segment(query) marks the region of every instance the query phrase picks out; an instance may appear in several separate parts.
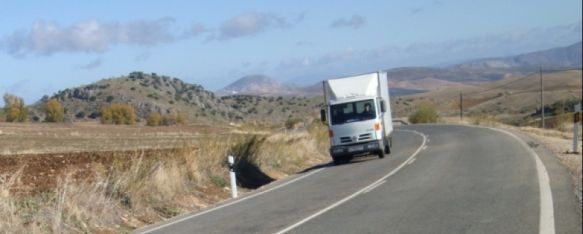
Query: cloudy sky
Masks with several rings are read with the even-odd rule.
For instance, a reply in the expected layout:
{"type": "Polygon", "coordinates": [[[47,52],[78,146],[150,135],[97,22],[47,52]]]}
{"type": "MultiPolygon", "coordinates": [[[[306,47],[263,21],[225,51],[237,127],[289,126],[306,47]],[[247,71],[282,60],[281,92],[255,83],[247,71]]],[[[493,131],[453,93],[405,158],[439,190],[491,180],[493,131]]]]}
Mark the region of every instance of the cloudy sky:
{"type": "Polygon", "coordinates": [[[441,66],[473,58],[510,55],[571,44],[581,40],[581,0],[499,0],[477,1],[460,0],[362,1],[210,1],[23,1],[3,1],[0,10],[0,94],[8,92],[24,97],[27,103],[36,102],[44,93],[49,95],[61,89],[90,83],[100,79],[125,75],[132,71],[154,72],[183,79],[188,82],[202,84],[206,89],[217,90],[243,76],[251,74],[264,74],[285,82],[300,84],[312,84],[321,79],[402,66],[441,66]]]}

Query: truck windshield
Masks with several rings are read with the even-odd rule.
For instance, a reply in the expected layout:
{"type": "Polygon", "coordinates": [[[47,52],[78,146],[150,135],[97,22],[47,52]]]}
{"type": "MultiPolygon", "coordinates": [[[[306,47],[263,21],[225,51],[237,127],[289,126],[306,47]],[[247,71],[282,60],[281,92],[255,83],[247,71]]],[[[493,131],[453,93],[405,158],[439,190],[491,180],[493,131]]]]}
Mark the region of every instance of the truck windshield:
{"type": "Polygon", "coordinates": [[[372,119],[376,118],[376,114],[375,109],[374,100],[370,99],[371,100],[366,100],[346,103],[331,105],[330,109],[331,113],[331,124],[334,125],[347,123],[352,122],[372,119]]]}

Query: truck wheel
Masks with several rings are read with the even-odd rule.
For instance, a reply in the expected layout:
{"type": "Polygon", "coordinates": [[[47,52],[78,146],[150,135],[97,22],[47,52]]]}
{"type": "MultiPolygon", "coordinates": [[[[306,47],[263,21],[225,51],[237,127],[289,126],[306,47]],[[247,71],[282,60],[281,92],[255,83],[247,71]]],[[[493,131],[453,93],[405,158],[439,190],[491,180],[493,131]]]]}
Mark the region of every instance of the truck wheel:
{"type": "Polygon", "coordinates": [[[392,145],[392,141],[390,138],[388,141],[384,142],[384,153],[389,154],[391,153],[390,149],[391,143],[392,145]]]}
{"type": "Polygon", "coordinates": [[[333,158],[333,164],[337,166],[337,165],[341,165],[344,161],[339,158],[333,158]]]}
{"type": "Polygon", "coordinates": [[[384,149],[383,151],[382,149],[378,151],[378,157],[382,159],[383,157],[384,159],[385,155],[384,149]]]}

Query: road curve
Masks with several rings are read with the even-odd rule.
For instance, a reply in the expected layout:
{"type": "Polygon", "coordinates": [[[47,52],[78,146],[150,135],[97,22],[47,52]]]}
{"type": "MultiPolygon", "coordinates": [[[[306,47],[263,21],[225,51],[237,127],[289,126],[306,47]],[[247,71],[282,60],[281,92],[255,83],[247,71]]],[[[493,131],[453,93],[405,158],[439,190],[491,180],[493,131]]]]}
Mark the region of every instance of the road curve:
{"type": "MultiPolygon", "coordinates": [[[[419,125],[397,128],[394,134],[392,154],[384,159],[373,157],[361,158],[343,166],[333,166],[329,164],[322,168],[312,170],[266,187],[252,194],[210,210],[183,216],[137,231],[141,233],[540,233],[551,230],[560,233],[581,233],[581,216],[576,209],[564,209],[570,206],[574,198],[559,192],[558,200],[551,200],[550,214],[563,219],[558,227],[549,227],[549,220],[541,217],[550,211],[542,205],[545,198],[540,195],[543,188],[539,182],[539,168],[531,150],[518,139],[506,133],[483,128],[449,125],[419,125]]],[[[553,185],[553,180],[571,180],[553,175],[554,169],[551,174],[551,188],[564,189],[553,185]]]]}

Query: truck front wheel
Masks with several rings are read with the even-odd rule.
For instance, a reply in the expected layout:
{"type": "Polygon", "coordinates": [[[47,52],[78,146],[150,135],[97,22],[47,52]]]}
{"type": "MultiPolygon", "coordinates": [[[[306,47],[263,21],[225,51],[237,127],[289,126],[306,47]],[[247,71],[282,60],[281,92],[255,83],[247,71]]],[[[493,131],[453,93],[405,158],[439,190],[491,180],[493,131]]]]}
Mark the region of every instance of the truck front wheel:
{"type": "Polygon", "coordinates": [[[392,140],[389,140],[389,142],[385,142],[384,149],[384,153],[389,154],[391,153],[390,149],[391,143],[392,145],[392,140]]]}

